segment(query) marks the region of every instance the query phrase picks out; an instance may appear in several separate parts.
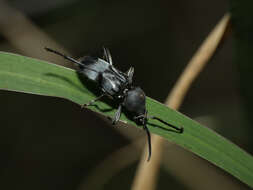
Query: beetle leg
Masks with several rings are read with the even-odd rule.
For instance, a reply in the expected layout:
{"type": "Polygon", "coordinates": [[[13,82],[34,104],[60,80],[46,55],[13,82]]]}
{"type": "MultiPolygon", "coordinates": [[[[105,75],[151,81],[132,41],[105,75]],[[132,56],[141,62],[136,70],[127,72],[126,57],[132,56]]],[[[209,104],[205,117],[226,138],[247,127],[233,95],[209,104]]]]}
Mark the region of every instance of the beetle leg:
{"type": "Polygon", "coordinates": [[[141,115],[132,117],[135,119],[133,120],[136,120],[140,118],[144,118],[145,116],[145,114],[143,114],[141,115]]]}
{"type": "Polygon", "coordinates": [[[99,100],[100,99],[106,95],[104,94],[101,95],[93,100],[91,100],[91,101],[87,103],[82,105],[81,108],[82,108],[93,105],[94,103],[95,102],[99,100]]]}
{"type": "Polygon", "coordinates": [[[148,116],[148,118],[154,119],[159,121],[164,124],[172,128],[177,130],[179,133],[183,133],[184,129],[183,127],[178,127],[166,122],[159,118],[155,116],[148,116]]]}
{"type": "Polygon", "coordinates": [[[112,59],[109,49],[108,49],[104,47],[103,48],[105,61],[106,59],[107,63],[108,61],[111,66],[112,64],[112,59]]]}
{"type": "Polygon", "coordinates": [[[117,123],[119,120],[121,115],[122,105],[120,104],[118,108],[116,113],[115,114],[113,119],[112,122],[113,125],[117,123]]]}
{"type": "Polygon", "coordinates": [[[131,66],[127,72],[128,79],[130,84],[132,83],[132,80],[134,72],[134,68],[132,67],[131,66]]]}

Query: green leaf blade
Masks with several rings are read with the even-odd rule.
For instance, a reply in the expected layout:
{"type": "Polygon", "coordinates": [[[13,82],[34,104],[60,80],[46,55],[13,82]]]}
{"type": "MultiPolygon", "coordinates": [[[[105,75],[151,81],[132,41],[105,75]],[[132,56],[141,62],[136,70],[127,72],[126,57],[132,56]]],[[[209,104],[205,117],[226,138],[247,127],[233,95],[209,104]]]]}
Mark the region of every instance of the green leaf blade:
{"type": "MultiPolygon", "coordinates": [[[[184,127],[184,133],[180,134],[172,131],[168,126],[165,126],[154,120],[149,119],[148,127],[151,132],[161,136],[168,140],[173,142],[194,153],[223,169],[251,187],[253,187],[253,157],[234,144],[219,135],[213,131],[203,126],[182,114],[169,108],[162,104],[150,98],[147,98],[147,105],[146,105],[150,115],[158,116],[162,119],[176,126],[180,126],[184,127]]],[[[71,101],[81,105],[95,98],[95,95],[89,90],[83,84],[75,71],[64,67],[38,60],[17,55],[8,53],[0,53],[0,89],[36,94],[40,95],[60,97],[71,101]]],[[[101,114],[109,116],[113,116],[116,111],[100,112],[93,106],[89,108],[101,114]]],[[[97,102],[96,104],[102,109],[107,109],[112,107],[104,102],[97,102]]],[[[135,125],[135,123],[122,114],[121,120],[123,120],[130,124],[135,125]]]]}

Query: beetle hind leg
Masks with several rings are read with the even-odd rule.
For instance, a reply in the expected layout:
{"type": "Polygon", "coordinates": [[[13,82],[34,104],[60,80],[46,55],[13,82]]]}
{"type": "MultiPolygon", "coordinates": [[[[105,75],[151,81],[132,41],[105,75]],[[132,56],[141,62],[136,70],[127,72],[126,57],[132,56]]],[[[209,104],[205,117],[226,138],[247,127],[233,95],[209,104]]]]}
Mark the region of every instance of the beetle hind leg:
{"type": "Polygon", "coordinates": [[[93,100],[92,100],[87,103],[82,105],[81,108],[84,108],[85,107],[94,105],[95,102],[99,100],[106,95],[104,94],[101,95],[93,100]]]}

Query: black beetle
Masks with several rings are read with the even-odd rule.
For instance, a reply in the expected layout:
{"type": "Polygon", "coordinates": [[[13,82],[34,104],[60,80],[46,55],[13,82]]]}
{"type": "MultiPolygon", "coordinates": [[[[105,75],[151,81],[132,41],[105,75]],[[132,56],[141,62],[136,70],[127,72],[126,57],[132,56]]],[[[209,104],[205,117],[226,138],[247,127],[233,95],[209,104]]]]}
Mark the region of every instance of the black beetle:
{"type": "Polygon", "coordinates": [[[125,73],[120,71],[113,66],[111,54],[107,48],[103,48],[104,60],[97,57],[87,56],[83,57],[79,60],[76,60],[59,52],[49,48],[44,48],[48,51],[57,54],[70,61],[73,62],[79,66],[79,72],[89,79],[97,83],[102,92],[100,96],[84,105],[82,106],[87,106],[91,105],[103,97],[106,96],[113,98],[119,105],[114,117],[112,120],[112,125],[119,121],[123,106],[129,114],[133,117],[132,118],[137,124],[142,125],[147,134],[148,140],[148,146],[149,150],[148,161],[150,160],[151,154],[151,138],[150,133],[146,125],[149,118],[157,120],[175,129],[180,133],[183,133],[183,128],[179,128],[168,123],[157,117],[153,116],[148,116],[146,108],[146,97],[144,91],[139,87],[133,86],[132,80],[134,72],[134,68],[132,67],[125,73]]]}

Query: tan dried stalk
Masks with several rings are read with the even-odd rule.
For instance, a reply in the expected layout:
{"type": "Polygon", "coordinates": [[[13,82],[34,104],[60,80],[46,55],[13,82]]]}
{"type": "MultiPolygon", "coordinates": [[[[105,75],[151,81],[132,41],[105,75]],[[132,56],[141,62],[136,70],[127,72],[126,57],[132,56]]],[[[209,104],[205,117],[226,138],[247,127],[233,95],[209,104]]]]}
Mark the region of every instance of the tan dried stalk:
{"type": "MultiPolygon", "coordinates": [[[[213,55],[214,55],[215,51],[224,37],[229,25],[230,21],[230,14],[225,14],[225,15],[216,26],[200,47],[196,53],[189,62],[182,74],[169,95],[165,103],[168,106],[174,109],[178,109],[182,103],[183,100],[188,90],[193,82],[213,55]]],[[[159,168],[160,166],[163,149],[164,139],[156,135],[152,135],[152,141],[153,153],[152,158],[150,162],[146,162],[146,151],[144,151],[135,176],[131,190],[151,190],[155,189],[159,168]]]]}
{"type": "Polygon", "coordinates": [[[69,55],[69,53],[54,40],[51,38],[31,21],[26,15],[8,4],[8,1],[0,0],[0,32],[8,41],[18,51],[24,55],[36,58],[53,62],[72,68],[73,68],[73,64],[70,63],[62,59],[61,57],[50,54],[44,50],[45,46],[60,50],[65,53],[69,55]]]}

